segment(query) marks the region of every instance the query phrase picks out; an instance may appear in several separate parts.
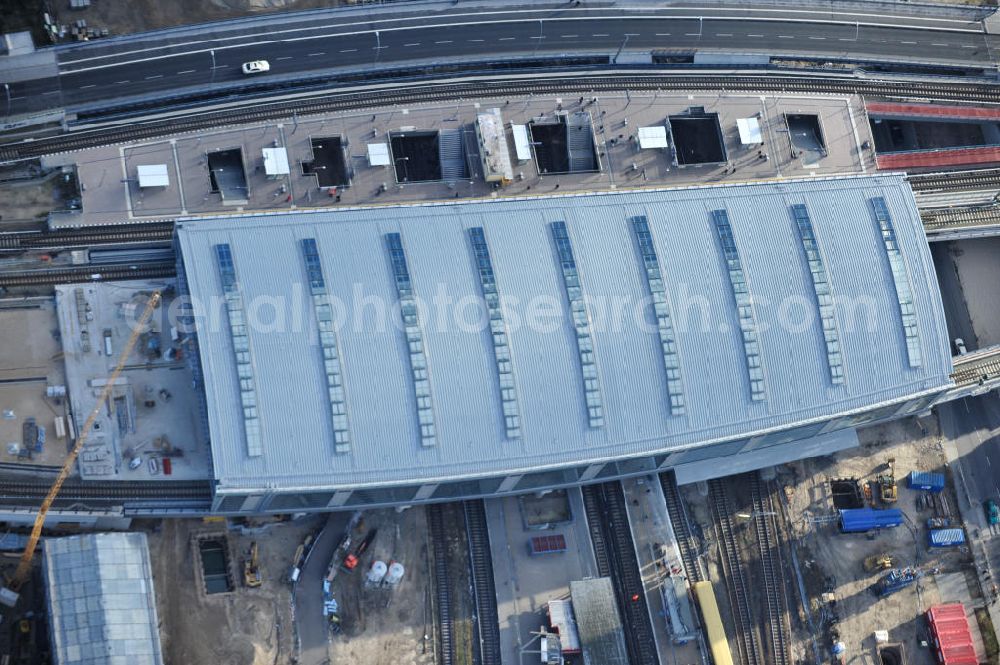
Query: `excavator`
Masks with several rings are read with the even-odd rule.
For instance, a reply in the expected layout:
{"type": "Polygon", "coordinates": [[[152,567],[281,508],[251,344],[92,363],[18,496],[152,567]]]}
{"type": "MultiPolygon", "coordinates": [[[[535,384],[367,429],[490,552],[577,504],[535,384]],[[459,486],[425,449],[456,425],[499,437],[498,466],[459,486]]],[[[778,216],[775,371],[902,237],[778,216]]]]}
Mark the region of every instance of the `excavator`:
{"type": "Polygon", "coordinates": [[[120,375],[126,363],[146,325],[161,301],[161,292],[154,291],[123,349],[109,378],[85,422],[73,447],[69,452],[60,470],[38,510],[29,539],[21,556],[18,566],[5,589],[0,590],[0,600],[12,608],[16,605],[20,589],[30,576],[34,556],[47,515],[85,444],[90,434],[97,417],[108,401],[120,375]]]}
{"type": "Polygon", "coordinates": [[[880,498],[882,502],[886,504],[897,502],[897,485],[895,477],[894,458],[887,459],[887,473],[878,475],[876,479],[879,486],[880,498]]]}
{"type": "Polygon", "coordinates": [[[250,588],[256,588],[261,586],[262,582],[262,575],[260,569],[258,557],[259,554],[257,541],[253,541],[250,546],[248,556],[244,561],[244,585],[250,588]]]}

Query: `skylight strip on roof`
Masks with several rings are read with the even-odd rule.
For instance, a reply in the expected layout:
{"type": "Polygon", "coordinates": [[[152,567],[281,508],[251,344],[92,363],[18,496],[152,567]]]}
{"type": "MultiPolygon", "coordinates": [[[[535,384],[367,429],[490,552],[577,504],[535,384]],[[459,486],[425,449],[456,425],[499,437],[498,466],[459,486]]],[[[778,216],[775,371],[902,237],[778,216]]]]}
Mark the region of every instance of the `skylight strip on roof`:
{"type": "Polygon", "coordinates": [[[736,307],[746,360],[751,397],[754,402],[766,399],[766,390],[760,352],[758,331],[755,319],[753,305],[747,285],[745,275],[734,238],[727,211],[722,209],[712,211],[712,216],[727,269],[736,307]]]}
{"type": "Polygon", "coordinates": [[[601,394],[592,335],[588,316],[578,272],[565,222],[557,221],[551,224],[551,230],[557,249],[564,286],[569,303],[575,329],[578,354],[582,371],[584,391],[589,426],[595,428],[604,427],[603,400],[601,394]]]}
{"type": "Polygon", "coordinates": [[[495,274],[483,227],[474,227],[469,229],[469,234],[481,287],[489,318],[491,336],[498,375],[502,411],[507,439],[513,439],[521,437],[521,425],[516,384],[514,374],[507,327],[503,315],[495,274]]]}
{"type": "Polygon", "coordinates": [[[315,238],[304,238],[301,242],[304,261],[318,327],[319,340],[327,386],[327,393],[334,436],[334,450],[339,453],[346,453],[350,451],[350,432],[347,414],[347,406],[342,361],[335,328],[333,312],[330,306],[317,244],[315,238]]]}
{"type": "Polygon", "coordinates": [[[632,224],[643,265],[643,273],[652,298],[666,376],[671,415],[685,415],[686,408],[678,349],[670,311],[670,303],[652,236],[646,216],[637,216],[632,218],[632,224]]]}
{"type": "Polygon", "coordinates": [[[895,288],[905,340],[909,365],[912,368],[922,367],[922,354],[919,337],[917,319],[911,286],[903,257],[899,249],[897,239],[891,217],[883,197],[875,197],[870,199],[877,222],[878,221],[895,288]]]}
{"type": "Polygon", "coordinates": [[[791,208],[811,276],[817,302],[828,362],[831,381],[835,385],[844,384],[844,368],[832,294],[827,273],[807,208],[804,204],[794,204],[791,208]]]}
{"type": "Polygon", "coordinates": [[[239,290],[231,248],[228,243],[215,245],[216,262],[219,270],[223,290],[234,351],[239,385],[248,456],[257,458],[263,454],[257,407],[257,398],[242,296],[239,290]]]}
{"type": "Polygon", "coordinates": [[[409,354],[412,379],[415,393],[421,444],[426,447],[436,446],[436,430],[427,359],[422,330],[407,262],[400,233],[387,233],[385,237],[390,256],[390,261],[396,285],[403,325],[409,354]]]}

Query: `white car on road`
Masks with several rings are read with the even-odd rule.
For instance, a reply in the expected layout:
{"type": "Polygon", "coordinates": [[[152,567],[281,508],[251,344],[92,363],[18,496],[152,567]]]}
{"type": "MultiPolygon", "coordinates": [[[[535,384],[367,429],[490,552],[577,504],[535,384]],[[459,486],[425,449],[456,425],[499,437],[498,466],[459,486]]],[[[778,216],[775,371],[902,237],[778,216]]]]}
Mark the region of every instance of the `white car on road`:
{"type": "Polygon", "coordinates": [[[247,75],[253,74],[264,73],[268,72],[270,68],[269,62],[265,60],[258,60],[256,61],[247,62],[242,65],[242,72],[247,75]]]}

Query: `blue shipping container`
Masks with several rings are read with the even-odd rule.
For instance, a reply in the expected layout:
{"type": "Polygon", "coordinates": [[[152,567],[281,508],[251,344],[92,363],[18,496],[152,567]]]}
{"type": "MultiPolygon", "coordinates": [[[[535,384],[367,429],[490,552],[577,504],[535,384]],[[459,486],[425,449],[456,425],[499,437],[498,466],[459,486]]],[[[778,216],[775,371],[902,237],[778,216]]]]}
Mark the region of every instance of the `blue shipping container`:
{"type": "Polygon", "coordinates": [[[879,510],[868,508],[862,509],[846,509],[840,510],[840,526],[842,531],[846,533],[867,532],[875,529],[896,527],[903,523],[902,513],[898,508],[879,510]]]}
{"type": "Polygon", "coordinates": [[[944,474],[940,473],[924,472],[912,471],[908,477],[908,488],[936,492],[940,492],[944,489],[945,483],[945,479],[944,474]]]}
{"type": "Polygon", "coordinates": [[[948,528],[946,529],[938,529],[929,531],[928,538],[930,547],[949,547],[965,544],[965,537],[964,530],[960,528],[948,528]]]}

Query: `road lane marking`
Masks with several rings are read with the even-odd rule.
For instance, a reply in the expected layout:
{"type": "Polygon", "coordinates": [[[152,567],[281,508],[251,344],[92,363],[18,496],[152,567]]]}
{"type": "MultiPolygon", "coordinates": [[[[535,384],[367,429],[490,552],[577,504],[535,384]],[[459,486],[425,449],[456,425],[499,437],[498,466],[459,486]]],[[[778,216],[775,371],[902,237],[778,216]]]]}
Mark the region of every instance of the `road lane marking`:
{"type": "Polygon", "coordinates": [[[827,37],[810,36],[809,39],[812,40],[825,40],[826,38],[827,37]]]}
{"type": "Polygon", "coordinates": [[[281,56],[276,58],[277,61],[283,60],[292,59],[293,56],[281,56]]]}
{"type": "Polygon", "coordinates": [[[850,38],[838,38],[838,41],[848,42],[852,42],[856,41],[856,39],[850,38]]]}
{"type": "Polygon", "coordinates": [[[408,43],[404,44],[404,47],[409,47],[418,46],[420,45],[419,41],[418,43],[408,43]]]}
{"type": "Polygon", "coordinates": [[[765,36],[762,34],[749,34],[746,36],[753,38],[762,38],[765,36]]]}
{"type": "Polygon", "coordinates": [[[45,95],[56,95],[60,94],[60,91],[56,90],[58,91],[48,91],[42,94],[45,95]]]}
{"type": "Polygon", "coordinates": [[[579,36],[575,34],[565,34],[560,36],[562,37],[560,38],[576,38],[579,36]]]}
{"type": "Polygon", "coordinates": [[[307,54],[307,57],[316,57],[326,55],[326,53],[324,52],[318,52],[314,53],[311,53],[307,54]]]}
{"type": "Polygon", "coordinates": [[[160,78],[164,75],[160,74],[156,74],[158,75],[153,75],[145,77],[145,80],[151,80],[160,78]]]}
{"type": "Polygon", "coordinates": [[[187,74],[194,73],[197,71],[195,70],[185,70],[177,72],[178,75],[182,75],[187,74]]]}
{"type": "Polygon", "coordinates": [[[115,83],[121,85],[130,83],[130,81],[128,80],[122,80],[124,81],[119,81],[115,83]]]}
{"type": "Polygon", "coordinates": [[[607,33],[594,33],[593,32],[592,37],[606,37],[611,36],[607,33]]]}
{"type": "Polygon", "coordinates": [[[685,36],[696,36],[700,37],[701,35],[701,33],[685,33],[685,36]]]}
{"type": "Polygon", "coordinates": [[[986,457],[987,466],[991,466],[991,461],[989,456],[986,457]]]}
{"type": "Polygon", "coordinates": [[[624,36],[630,36],[628,37],[635,36],[641,36],[641,34],[639,33],[624,33],[624,36]]]}
{"type": "Polygon", "coordinates": [[[948,46],[948,43],[933,43],[930,45],[935,46],[939,46],[943,47],[944,46],[948,46]]]}
{"type": "Polygon", "coordinates": [[[975,45],[962,45],[962,48],[972,49],[977,48],[975,45]]]}
{"type": "Polygon", "coordinates": [[[358,50],[356,49],[344,49],[339,51],[341,53],[355,52],[358,50]]]}
{"type": "Polygon", "coordinates": [[[485,40],[483,39],[469,39],[466,41],[474,43],[481,42],[485,42],[485,40]]]}
{"type": "Polygon", "coordinates": [[[543,39],[546,37],[542,36],[532,36],[529,38],[534,39],[543,39]]]}
{"type": "Polygon", "coordinates": [[[671,33],[655,33],[655,36],[671,36],[671,33]]]}
{"type": "Polygon", "coordinates": [[[731,33],[715,33],[716,38],[717,37],[731,37],[734,35],[731,33]]]}
{"type": "Polygon", "coordinates": [[[89,85],[80,86],[80,89],[87,89],[91,88],[96,87],[96,84],[87,84],[89,85]]]}
{"type": "Polygon", "coordinates": [[[228,64],[224,64],[222,65],[218,65],[211,68],[214,69],[218,69],[230,67],[229,66],[228,64]]]}
{"type": "Polygon", "coordinates": [[[453,43],[453,40],[442,40],[440,41],[436,41],[433,43],[438,44],[448,44],[453,43]]]}
{"type": "Polygon", "coordinates": [[[901,44],[908,45],[915,45],[918,43],[914,41],[902,41],[901,44]]]}
{"type": "Polygon", "coordinates": [[[513,37],[502,37],[504,38],[499,38],[499,41],[507,41],[514,40],[517,38],[513,37]]]}
{"type": "Polygon", "coordinates": [[[780,35],[776,36],[781,39],[794,39],[794,36],[780,35]]]}

